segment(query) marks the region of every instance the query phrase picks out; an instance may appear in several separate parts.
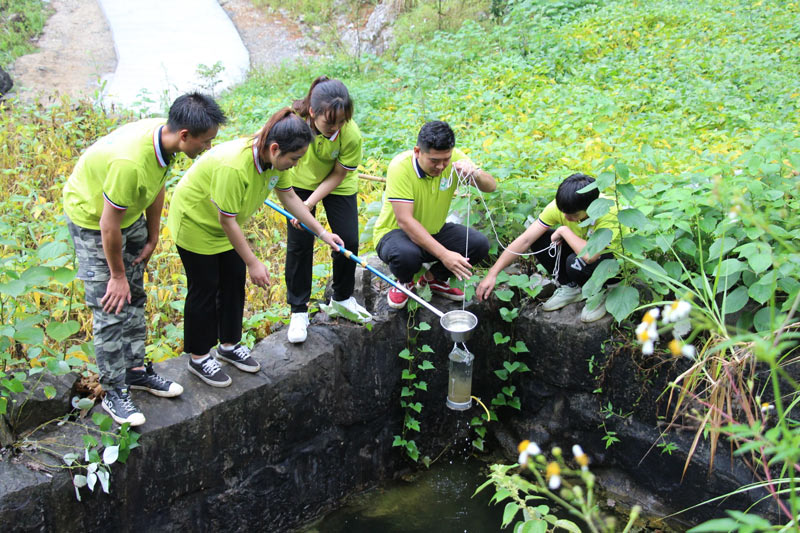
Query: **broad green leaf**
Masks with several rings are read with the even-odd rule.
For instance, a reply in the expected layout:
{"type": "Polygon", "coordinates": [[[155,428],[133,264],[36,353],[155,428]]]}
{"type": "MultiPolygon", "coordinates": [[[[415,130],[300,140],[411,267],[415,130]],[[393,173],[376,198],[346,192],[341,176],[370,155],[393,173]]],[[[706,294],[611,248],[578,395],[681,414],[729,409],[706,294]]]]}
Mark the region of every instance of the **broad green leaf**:
{"type": "Polygon", "coordinates": [[[728,532],[738,530],[740,524],[736,520],[729,518],[723,518],[719,519],[710,520],[688,530],[688,533],[728,532]]]}
{"type": "Polygon", "coordinates": [[[61,342],[63,341],[78,331],[80,327],[78,322],[74,320],[70,320],[66,322],[61,322],[51,321],[47,324],[46,329],[47,335],[57,342],[61,342]]]}
{"type": "Polygon", "coordinates": [[[505,302],[509,302],[512,298],[514,296],[514,292],[513,291],[508,289],[503,289],[505,290],[499,290],[495,291],[495,294],[498,299],[505,302]]]}
{"type": "Polygon", "coordinates": [[[721,255],[727,255],[737,244],[737,240],[731,237],[726,237],[723,239],[718,239],[713,242],[708,251],[707,259],[715,261],[719,259],[721,255]]]}
{"type": "Polygon", "coordinates": [[[511,523],[515,516],[519,510],[519,505],[514,502],[508,502],[505,507],[503,514],[503,518],[501,528],[504,528],[511,523]]]}
{"type": "MultiPolygon", "coordinates": [[[[613,235],[612,231],[606,228],[601,228],[594,232],[588,240],[586,245],[579,255],[592,257],[605,250],[612,240],[613,235]]],[[[565,253],[563,249],[561,253],[565,253]]]]}
{"type": "Polygon", "coordinates": [[[493,338],[495,345],[505,344],[506,343],[510,341],[510,336],[504,336],[499,332],[495,332],[493,336],[493,338]]]}
{"type": "Polygon", "coordinates": [[[745,263],[737,259],[730,258],[723,260],[714,273],[715,277],[717,276],[722,277],[730,276],[738,272],[739,272],[745,268],[745,263]]]}
{"type": "Polygon", "coordinates": [[[77,403],[77,408],[81,410],[86,410],[91,409],[94,405],[94,400],[93,400],[89,398],[81,398],[77,403]]]}
{"type": "Polygon", "coordinates": [[[50,399],[54,398],[57,392],[55,388],[52,386],[48,385],[44,387],[43,392],[45,396],[45,398],[50,399]]]}
{"type": "Polygon", "coordinates": [[[571,533],[582,533],[580,528],[573,522],[568,520],[563,519],[559,519],[553,524],[556,528],[560,528],[570,532],[571,533]]]}
{"type": "Polygon", "coordinates": [[[77,274],[77,270],[70,268],[64,267],[54,269],[53,274],[53,278],[58,282],[65,285],[71,283],[75,278],[77,274]]]}
{"type": "Polygon", "coordinates": [[[27,344],[31,345],[36,344],[41,344],[44,339],[44,332],[38,326],[26,326],[16,330],[14,334],[14,339],[23,344],[27,344]]]}
{"type": "Polygon", "coordinates": [[[586,298],[599,291],[607,280],[613,278],[619,271],[619,264],[617,259],[605,259],[599,263],[589,280],[583,285],[582,293],[586,298]]]}
{"type": "Polygon", "coordinates": [[[743,308],[749,300],[747,287],[739,286],[727,295],[725,302],[725,307],[724,314],[731,314],[737,312],[743,308]]]}
{"type": "Polygon", "coordinates": [[[773,288],[772,283],[764,284],[759,282],[754,284],[749,287],[748,292],[749,297],[760,304],[763,304],[769,300],[773,292],[773,288]]]}
{"type": "Polygon", "coordinates": [[[12,280],[6,283],[0,283],[0,293],[16,298],[26,292],[27,286],[26,282],[23,280],[12,280]]]}
{"type": "Polygon", "coordinates": [[[619,323],[632,313],[639,303],[639,295],[638,290],[632,287],[622,286],[618,286],[611,289],[608,294],[606,301],[606,308],[619,323]]]}
{"type": "Polygon", "coordinates": [[[104,449],[103,454],[103,461],[106,465],[110,465],[114,463],[117,459],[119,454],[119,446],[109,446],[104,449]]]}
{"type": "Polygon", "coordinates": [[[610,209],[614,204],[613,200],[607,198],[599,197],[592,202],[586,210],[587,214],[590,218],[595,220],[608,213],[610,209]]]}
{"type": "Polygon", "coordinates": [[[647,218],[637,208],[628,208],[621,210],[618,214],[619,222],[627,227],[640,230],[647,228],[650,224],[647,218]]]}
{"type": "Polygon", "coordinates": [[[773,258],[770,250],[768,248],[766,251],[762,250],[758,253],[752,254],[747,257],[748,263],[755,273],[760,273],[764,271],[773,264],[773,258]]]}
{"type": "Polygon", "coordinates": [[[433,364],[428,360],[424,360],[418,367],[422,370],[430,370],[435,368],[433,364]]]}
{"type": "Polygon", "coordinates": [[[412,373],[407,369],[403,369],[401,376],[402,379],[407,380],[412,380],[416,378],[416,374],[412,373]]]}
{"type": "Polygon", "coordinates": [[[10,391],[14,393],[20,393],[24,391],[24,387],[23,383],[16,378],[9,379],[4,379],[0,380],[0,384],[1,384],[10,391]]]}
{"type": "Polygon", "coordinates": [[[401,351],[398,355],[398,357],[399,357],[406,360],[411,360],[414,358],[413,357],[408,349],[406,348],[401,351]]]}

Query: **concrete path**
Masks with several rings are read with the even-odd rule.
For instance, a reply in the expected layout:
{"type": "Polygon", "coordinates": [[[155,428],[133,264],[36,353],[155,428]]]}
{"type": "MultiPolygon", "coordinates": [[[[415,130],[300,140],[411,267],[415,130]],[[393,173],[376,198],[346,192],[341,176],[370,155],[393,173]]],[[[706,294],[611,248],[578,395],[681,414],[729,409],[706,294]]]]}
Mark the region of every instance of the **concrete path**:
{"type": "Polygon", "coordinates": [[[163,111],[180,94],[195,89],[218,94],[222,90],[245,79],[250,64],[248,52],[233,24],[216,0],[98,0],[107,20],[113,36],[118,61],[115,73],[109,78],[104,91],[105,103],[152,111],[163,111]],[[218,62],[225,68],[213,77],[204,77],[198,73],[198,66],[212,67],[218,62]]]}

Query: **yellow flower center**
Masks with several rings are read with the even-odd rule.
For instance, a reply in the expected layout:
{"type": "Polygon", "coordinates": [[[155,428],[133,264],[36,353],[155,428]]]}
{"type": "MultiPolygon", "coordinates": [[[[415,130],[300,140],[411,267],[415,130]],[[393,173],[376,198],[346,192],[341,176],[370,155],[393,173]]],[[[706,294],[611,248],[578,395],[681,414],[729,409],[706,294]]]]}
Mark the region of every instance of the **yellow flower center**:
{"type": "Polygon", "coordinates": [[[682,347],[682,343],[676,339],[674,339],[670,341],[668,345],[669,349],[673,356],[677,356],[681,354],[682,347]]]}
{"type": "Polygon", "coordinates": [[[589,462],[589,458],[586,454],[582,454],[575,457],[575,461],[582,467],[584,467],[588,466],[589,462]]]}
{"type": "Polygon", "coordinates": [[[645,314],[642,320],[642,322],[647,324],[649,325],[653,323],[654,322],[654,318],[649,312],[645,314]]]}
{"type": "Polygon", "coordinates": [[[638,339],[642,342],[646,342],[649,338],[649,333],[647,329],[645,329],[638,334],[638,339]]]}
{"type": "Polygon", "coordinates": [[[526,450],[530,443],[530,441],[528,440],[524,440],[518,444],[518,451],[521,453],[526,450]]]}
{"type": "Polygon", "coordinates": [[[554,476],[560,475],[560,466],[555,462],[550,462],[546,468],[546,477],[549,481],[549,479],[554,476]]]}
{"type": "Polygon", "coordinates": [[[677,310],[678,306],[679,306],[680,300],[675,300],[671,305],[671,310],[673,311],[677,310]]]}

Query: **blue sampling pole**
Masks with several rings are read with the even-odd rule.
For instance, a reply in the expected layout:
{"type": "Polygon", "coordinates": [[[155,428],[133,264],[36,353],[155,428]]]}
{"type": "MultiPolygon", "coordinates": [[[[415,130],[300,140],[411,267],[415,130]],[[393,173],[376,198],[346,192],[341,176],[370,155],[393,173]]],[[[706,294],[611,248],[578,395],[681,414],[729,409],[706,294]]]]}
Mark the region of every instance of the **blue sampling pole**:
{"type": "MultiPolygon", "coordinates": [[[[404,293],[416,301],[441,318],[444,314],[429,303],[380,271],[369,265],[359,257],[340,245],[337,250],[347,257],[368,270],[380,278],[404,293]]],[[[296,218],[290,213],[275,203],[268,199],[263,202],[289,220],[296,218]]],[[[320,237],[316,233],[301,222],[301,227],[316,237],[320,237]]]]}

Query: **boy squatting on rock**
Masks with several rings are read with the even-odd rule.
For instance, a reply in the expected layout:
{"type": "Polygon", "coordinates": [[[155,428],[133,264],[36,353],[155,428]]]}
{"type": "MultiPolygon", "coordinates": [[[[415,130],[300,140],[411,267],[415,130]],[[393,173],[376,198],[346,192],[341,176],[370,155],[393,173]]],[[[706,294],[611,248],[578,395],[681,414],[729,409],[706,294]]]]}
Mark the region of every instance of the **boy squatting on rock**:
{"type": "MultiPolygon", "coordinates": [[[[595,182],[594,178],[581,174],[573,174],[562,181],[558,188],[555,199],[547,205],[533,224],[510,244],[487,273],[476,289],[479,300],[486,300],[495,287],[497,275],[520,255],[531,249],[538,260],[556,280],[561,285],[541,308],[546,311],[556,310],[583,299],[582,288],[602,260],[614,257],[612,251],[620,248],[618,215],[615,206],[588,226],[581,227],[580,223],[588,218],[586,211],[591,203],[600,196],[597,188],[582,193],[578,191],[595,182]],[[591,257],[577,255],[582,251],[593,232],[605,227],[613,233],[609,248],[591,257]],[[558,260],[549,254],[551,243],[559,243],[561,250],[558,260]]],[[[593,322],[606,315],[605,302],[601,301],[594,309],[583,308],[580,319],[584,322],[593,322]]],[[[619,280],[612,279],[606,282],[607,286],[619,280]]]]}

